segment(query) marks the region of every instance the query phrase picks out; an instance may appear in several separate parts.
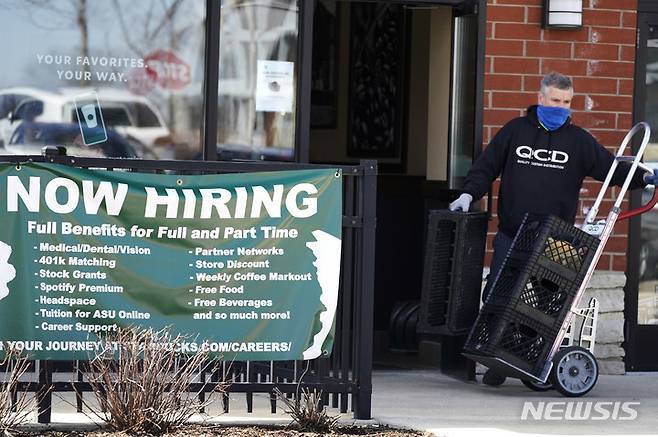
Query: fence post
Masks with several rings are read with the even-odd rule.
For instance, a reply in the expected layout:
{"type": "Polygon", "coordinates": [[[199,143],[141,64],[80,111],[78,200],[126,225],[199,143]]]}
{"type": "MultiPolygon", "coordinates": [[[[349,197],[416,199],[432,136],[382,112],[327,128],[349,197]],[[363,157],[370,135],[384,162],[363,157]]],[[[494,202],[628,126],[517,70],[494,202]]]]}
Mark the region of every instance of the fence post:
{"type": "Polygon", "coordinates": [[[355,419],[371,419],[372,372],[374,304],[375,243],[376,229],[377,163],[373,160],[362,160],[360,164],[363,170],[361,206],[362,228],[360,241],[361,253],[357,260],[361,265],[358,288],[360,292],[359,303],[359,311],[356,315],[359,324],[358,359],[357,393],[355,397],[355,419]]]}
{"type": "Polygon", "coordinates": [[[51,423],[52,397],[52,363],[48,360],[41,360],[39,363],[39,370],[37,396],[37,405],[38,423],[51,423]]]}

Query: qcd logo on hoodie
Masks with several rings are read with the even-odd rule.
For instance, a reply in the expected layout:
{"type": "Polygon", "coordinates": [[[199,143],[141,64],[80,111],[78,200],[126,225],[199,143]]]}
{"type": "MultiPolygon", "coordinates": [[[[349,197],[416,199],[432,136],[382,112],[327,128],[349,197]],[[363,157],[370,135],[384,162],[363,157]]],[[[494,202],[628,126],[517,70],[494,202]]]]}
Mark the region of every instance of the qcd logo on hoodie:
{"type": "Polygon", "coordinates": [[[538,149],[534,149],[529,146],[518,146],[516,149],[516,155],[524,160],[518,160],[517,162],[521,164],[528,164],[538,166],[558,168],[564,169],[563,164],[567,163],[569,159],[569,155],[564,152],[556,150],[538,149]],[[526,161],[531,160],[535,162],[526,161]]]}

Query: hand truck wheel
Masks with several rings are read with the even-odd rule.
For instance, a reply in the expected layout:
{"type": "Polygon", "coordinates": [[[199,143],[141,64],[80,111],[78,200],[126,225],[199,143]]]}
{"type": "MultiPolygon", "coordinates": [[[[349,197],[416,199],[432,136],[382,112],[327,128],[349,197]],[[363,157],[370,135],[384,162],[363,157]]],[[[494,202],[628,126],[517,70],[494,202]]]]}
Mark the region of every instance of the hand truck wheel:
{"type": "Polygon", "coordinates": [[[584,348],[577,346],[570,346],[559,350],[553,359],[554,364],[550,376],[550,380],[554,388],[563,395],[569,397],[579,397],[584,395],[590,391],[597,382],[599,371],[597,360],[590,351],[584,348]]]}
{"type": "Polygon", "coordinates": [[[549,391],[550,390],[554,388],[550,381],[550,380],[544,383],[538,382],[534,380],[524,379],[520,381],[527,387],[534,391],[541,392],[549,391]]]}

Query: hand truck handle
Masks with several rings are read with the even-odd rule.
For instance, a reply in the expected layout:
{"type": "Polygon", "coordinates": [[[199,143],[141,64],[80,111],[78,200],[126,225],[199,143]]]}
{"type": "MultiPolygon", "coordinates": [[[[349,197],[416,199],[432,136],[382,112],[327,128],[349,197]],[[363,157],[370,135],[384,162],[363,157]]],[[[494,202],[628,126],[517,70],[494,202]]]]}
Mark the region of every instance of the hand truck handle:
{"type": "Polygon", "coordinates": [[[620,214],[617,220],[622,220],[636,216],[642,214],[651,210],[658,202],[658,190],[656,186],[654,186],[653,196],[651,200],[647,204],[637,208],[620,214]]]}
{"type": "Polygon", "coordinates": [[[635,134],[641,130],[644,130],[644,135],[640,146],[636,155],[633,160],[631,167],[616,199],[613,209],[618,211],[623,199],[641,159],[650,137],[650,126],[645,122],[640,122],[635,125],[627,134],[623,140],[617,152],[601,189],[594,204],[586,216],[584,224],[591,224],[595,222],[601,203],[608,188],[618,164],[627,146],[635,134]]]}

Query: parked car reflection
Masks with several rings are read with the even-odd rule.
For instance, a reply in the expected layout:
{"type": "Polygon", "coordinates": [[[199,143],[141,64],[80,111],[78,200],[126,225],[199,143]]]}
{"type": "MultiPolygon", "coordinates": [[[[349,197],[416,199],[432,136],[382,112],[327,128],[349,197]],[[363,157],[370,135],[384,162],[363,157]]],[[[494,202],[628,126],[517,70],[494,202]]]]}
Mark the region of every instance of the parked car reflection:
{"type": "Polygon", "coordinates": [[[67,147],[67,154],[72,156],[93,157],[129,158],[135,158],[144,153],[151,153],[138,142],[131,141],[124,138],[111,129],[107,129],[107,141],[89,146],[84,144],[78,124],[70,123],[51,123],[29,122],[25,121],[18,125],[10,138],[9,143],[0,148],[0,153],[18,155],[40,155],[42,147],[50,145],[67,147]]]}
{"type": "MultiPolygon", "coordinates": [[[[105,126],[112,129],[118,134],[130,140],[144,144],[151,151],[150,155],[163,159],[172,159],[175,145],[163,140],[171,137],[171,133],[157,107],[146,98],[120,90],[102,88],[97,90],[104,120],[105,126]]],[[[0,144],[8,143],[18,125],[23,122],[66,123],[75,123],[77,120],[74,100],[76,96],[91,90],[83,88],[68,88],[52,92],[31,88],[8,88],[0,91],[0,105],[3,109],[0,113],[0,144]]]]}

